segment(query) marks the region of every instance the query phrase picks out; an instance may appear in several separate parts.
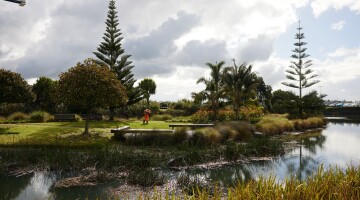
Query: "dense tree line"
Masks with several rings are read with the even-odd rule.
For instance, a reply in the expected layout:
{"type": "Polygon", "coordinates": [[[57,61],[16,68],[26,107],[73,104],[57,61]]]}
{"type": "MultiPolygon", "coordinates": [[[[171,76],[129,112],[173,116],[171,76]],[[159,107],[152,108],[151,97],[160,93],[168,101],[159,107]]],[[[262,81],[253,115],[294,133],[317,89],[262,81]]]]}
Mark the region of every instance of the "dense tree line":
{"type": "Polygon", "coordinates": [[[234,111],[236,116],[239,117],[240,106],[246,106],[249,101],[254,102],[258,105],[261,105],[269,111],[271,110],[271,105],[270,103],[272,87],[265,84],[262,78],[252,71],[252,66],[245,63],[237,64],[234,58],[232,66],[225,66],[224,60],[214,64],[210,63],[205,63],[210,69],[210,78],[202,77],[196,82],[205,84],[205,89],[198,93],[191,93],[195,103],[200,104],[209,108],[214,114],[214,120],[217,120],[219,109],[228,105],[230,105],[234,111]]]}

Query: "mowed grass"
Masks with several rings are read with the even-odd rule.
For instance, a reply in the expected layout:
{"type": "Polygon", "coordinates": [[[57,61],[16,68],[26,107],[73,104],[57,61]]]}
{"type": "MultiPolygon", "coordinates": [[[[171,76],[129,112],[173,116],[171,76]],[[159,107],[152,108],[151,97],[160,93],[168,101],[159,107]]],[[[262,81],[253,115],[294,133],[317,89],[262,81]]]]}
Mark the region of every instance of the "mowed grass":
{"type": "Polygon", "coordinates": [[[63,139],[67,138],[67,139],[71,138],[72,143],[80,142],[84,143],[88,142],[93,143],[94,138],[98,138],[97,143],[109,140],[113,135],[110,129],[126,126],[130,126],[130,128],[141,129],[169,129],[169,123],[162,121],[150,121],[149,124],[143,124],[142,121],[136,120],[130,120],[128,121],[91,121],[89,125],[90,129],[90,136],[85,137],[82,133],[84,132],[85,121],[77,122],[59,122],[37,123],[29,123],[7,124],[0,124],[0,144],[8,144],[31,143],[37,142],[41,144],[51,144],[59,142],[63,139]],[[97,136],[95,137],[89,137],[91,136],[97,136]]]}

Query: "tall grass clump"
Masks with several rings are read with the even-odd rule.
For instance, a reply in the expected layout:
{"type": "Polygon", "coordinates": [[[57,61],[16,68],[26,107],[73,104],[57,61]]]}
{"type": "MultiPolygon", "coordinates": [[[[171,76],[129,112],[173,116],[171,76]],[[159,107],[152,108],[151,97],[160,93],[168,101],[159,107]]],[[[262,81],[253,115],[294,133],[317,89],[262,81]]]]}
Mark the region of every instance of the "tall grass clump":
{"type": "Polygon", "coordinates": [[[159,185],[163,185],[165,182],[165,177],[161,173],[156,171],[152,169],[143,169],[139,170],[135,170],[130,172],[127,178],[127,183],[131,185],[138,185],[144,187],[151,187],[159,185]]]}
{"type": "Polygon", "coordinates": [[[292,122],[285,117],[284,117],[280,115],[269,115],[267,116],[262,118],[259,122],[255,124],[256,128],[256,130],[263,133],[263,134],[271,136],[272,135],[277,135],[281,134],[286,131],[294,131],[294,127],[292,122]]]}
{"type": "Polygon", "coordinates": [[[299,131],[308,129],[315,128],[323,127],[326,123],[324,119],[320,117],[310,117],[312,118],[304,119],[300,119],[292,120],[293,126],[294,124],[294,129],[299,131]]]}
{"type": "Polygon", "coordinates": [[[151,117],[151,120],[158,121],[165,121],[173,119],[173,116],[169,114],[159,114],[161,115],[157,114],[159,115],[155,115],[151,117]]]}
{"type": "Polygon", "coordinates": [[[0,124],[2,122],[6,122],[6,118],[2,116],[0,116],[0,124]]]}
{"type": "Polygon", "coordinates": [[[268,156],[281,155],[285,153],[283,142],[281,139],[267,136],[259,138],[257,138],[252,140],[245,144],[245,152],[246,156],[268,156]]]}
{"type": "MultiPolygon", "coordinates": [[[[282,181],[276,181],[276,177],[272,176],[267,178],[263,177],[247,182],[239,182],[236,186],[227,188],[227,192],[223,192],[223,188],[215,186],[210,191],[208,186],[204,188],[200,182],[199,185],[193,184],[198,182],[194,181],[189,181],[185,178],[183,182],[192,186],[189,193],[189,187],[184,187],[184,193],[180,194],[171,193],[171,196],[167,190],[165,196],[171,197],[170,199],[227,199],[231,200],[244,199],[248,200],[271,199],[293,199],[302,200],[313,199],[350,200],[360,199],[360,167],[350,166],[345,169],[342,169],[338,167],[332,167],[326,171],[321,165],[315,174],[303,181],[300,180],[293,176],[282,181]]],[[[153,194],[151,199],[163,199],[157,190],[153,194]]]]}
{"type": "Polygon", "coordinates": [[[46,122],[50,120],[51,120],[51,115],[48,113],[44,111],[35,111],[31,113],[30,114],[30,121],[33,122],[41,123],[46,122]]]}
{"type": "Polygon", "coordinates": [[[188,136],[187,131],[187,129],[183,127],[183,128],[176,129],[173,136],[173,143],[176,144],[180,144],[187,140],[188,136]]]}
{"type": "Polygon", "coordinates": [[[253,138],[253,135],[255,131],[254,127],[250,124],[244,121],[230,121],[232,122],[228,122],[218,123],[215,128],[222,136],[223,143],[224,142],[229,140],[240,141],[247,141],[253,138]]]}
{"type": "Polygon", "coordinates": [[[9,116],[6,118],[10,121],[24,121],[28,119],[29,117],[29,116],[22,112],[17,112],[13,113],[9,116]]]}
{"type": "Polygon", "coordinates": [[[296,177],[292,177],[280,183],[276,182],[274,177],[266,178],[260,178],[256,181],[253,180],[248,183],[239,183],[235,188],[229,188],[228,195],[228,199],[333,199],[337,200],[348,199],[360,199],[360,171],[359,167],[350,166],[345,171],[337,167],[333,169],[333,167],[326,171],[321,165],[317,172],[312,176],[303,181],[299,181],[296,177]]]}

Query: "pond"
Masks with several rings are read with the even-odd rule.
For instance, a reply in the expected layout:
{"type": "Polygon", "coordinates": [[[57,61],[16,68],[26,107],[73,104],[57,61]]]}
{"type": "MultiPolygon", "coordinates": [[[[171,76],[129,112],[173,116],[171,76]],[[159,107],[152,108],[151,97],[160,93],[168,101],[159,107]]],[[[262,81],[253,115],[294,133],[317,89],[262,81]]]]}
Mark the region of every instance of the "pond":
{"type": "MultiPolygon", "coordinates": [[[[336,166],[345,167],[351,164],[359,165],[360,157],[360,120],[352,120],[345,118],[329,118],[330,121],[325,130],[314,132],[310,132],[300,136],[296,136],[297,139],[291,142],[296,144],[296,148],[292,148],[283,156],[271,159],[261,159],[244,164],[231,164],[210,168],[192,168],[174,172],[174,171],[163,172],[169,177],[175,179],[180,176],[185,176],[198,183],[208,183],[216,182],[220,185],[225,186],[231,186],[235,184],[239,181],[245,181],[251,179],[255,179],[260,176],[276,176],[276,180],[282,180],[286,177],[293,176],[303,179],[310,175],[322,164],[326,169],[330,166],[336,166]]],[[[55,188],[54,183],[58,180],[71,176],[71,174],[43,172],[36,172],[31,174],[17,177],[13,176],[0,175],[0,199],[16,199],[20,200],[25,199],[85,199],[83,198],[94,199],[99,198],[106,199],[111,195],[111,188],[119,187],[124,182],[120,181],[114,181],[101,184],[94,186],[62,188],[55,188]]]]}

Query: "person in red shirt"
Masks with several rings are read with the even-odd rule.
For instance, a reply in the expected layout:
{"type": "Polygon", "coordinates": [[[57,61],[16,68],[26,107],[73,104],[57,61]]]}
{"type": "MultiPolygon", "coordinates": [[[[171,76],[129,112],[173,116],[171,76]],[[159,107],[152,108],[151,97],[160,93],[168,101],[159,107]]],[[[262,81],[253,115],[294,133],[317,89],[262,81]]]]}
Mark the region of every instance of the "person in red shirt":
{"type": "Polygon", "coordinates": [[[143,124],[146,124],[144,123],[148,124],[148,120],[149,122],[151,112],[150,109],[145,109],[144,111],[144,115],[143,124]]]}

